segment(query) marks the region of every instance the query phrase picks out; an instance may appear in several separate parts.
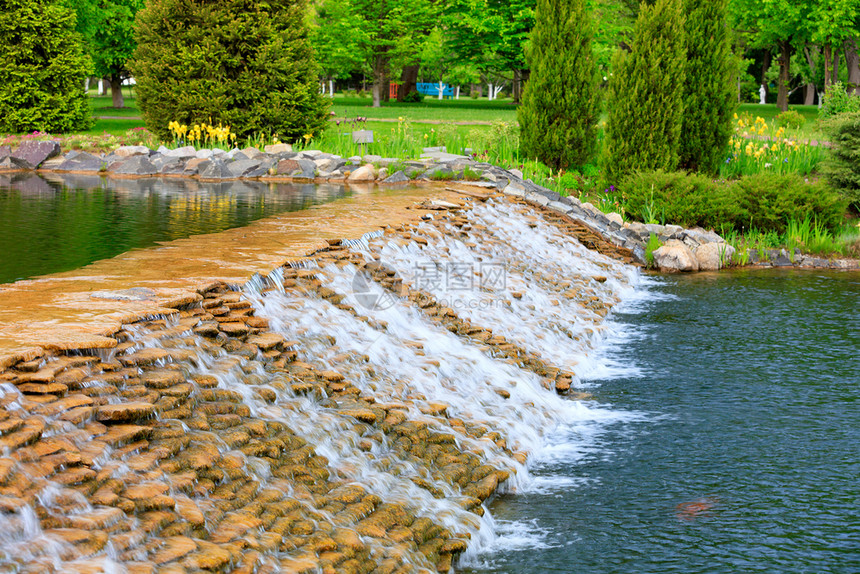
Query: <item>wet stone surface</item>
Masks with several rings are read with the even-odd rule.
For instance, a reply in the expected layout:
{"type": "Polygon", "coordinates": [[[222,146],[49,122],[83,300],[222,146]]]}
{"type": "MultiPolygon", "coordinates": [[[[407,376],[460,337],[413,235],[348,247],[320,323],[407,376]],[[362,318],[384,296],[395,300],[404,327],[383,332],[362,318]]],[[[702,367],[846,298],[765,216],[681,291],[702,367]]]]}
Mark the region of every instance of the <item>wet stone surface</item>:
{"type": "Polygon", "coordinates": [[[557,394],[578,398],[576,366],[539,352],[515,335],[520,311],[533,295],[516,282],[525,276],[562,309],[575,311],[579,323],[561,334],[574,345],[586,345],[615,301],[613,294],[626,279],[624,268],[606,256],[594,254],[582,272],[561,279],[551,270],[531,269],[511,252],[508,270],[511,285],[485,294],[508,302],[511,330],[493,324],[493,317],[456,310],[431,288],[423,288],[403,263],[402,254],[417,258],[459,248],[489,260],[512,244],[488,218],[493,209],[506,209],[525,229],[536,228],[565,250],[579,245],[571,236],[625,261],[631,257],[572,220],[552,212],[487,196],[488,207],[449,204],[422,224],[399,226],[352,245],[333,241],[302,263],[280,269],[257,290],[236,291],[223,284],[212,285],[171,315],[123,326],[113,337],[118,345],[112,351],[35,356],[0,372],[0,566],[23,572],[101,572],[120,562],[131,572],[447,572],[485,526],[485,501],[526,472],[527,444],[513,443],[491,414],[497,409],[520,408],[532,416],[563,402],[557,394]],[[391,296],[393,311],[364,307],[351,281],[359,271],[371,279],[371,293],[391,296]],[[455,399],[469,383],[483,400],[472,413],[455,399]],[[410,320],[415,336],[407,338],[389,320],[400,316],[410,320]],[[434,350],[437,340],[453,346],[452,359],[434,350]],[[483,367],[498,379],[466,379],[483,367]],[[418,379],[438,385],[420,388],[418,379]]]}

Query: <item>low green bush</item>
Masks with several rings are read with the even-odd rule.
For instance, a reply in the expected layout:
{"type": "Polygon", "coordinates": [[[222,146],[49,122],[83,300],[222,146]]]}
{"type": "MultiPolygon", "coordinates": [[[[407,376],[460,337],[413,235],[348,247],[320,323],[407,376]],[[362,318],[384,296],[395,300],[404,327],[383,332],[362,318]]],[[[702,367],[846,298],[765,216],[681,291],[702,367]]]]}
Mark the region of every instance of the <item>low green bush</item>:
{"type": "Polygon", "coordinates": [[[823,99],[819,114],[819,119],[828,119],[844,113],[853,113],[860,112],[860,96],[848,92],[846,88],[840,81],[831,85],[823,99]]]}
{"type": "Polygon", "coordinates": [[[625,212],[647,223],[669,223],[683,226],[722,229],[773,231],[783,233],[791,219],[800,221],[810,218],[826,229],[837,229],[842,223],[847,203],[823,181],[810,183],[795,174],[777,174],[761,173],[730,182],[716,181],[700,175],[658,171],[640,173],[624,179],[618,187],[625,212]]]}
{"type": "Polygon", "coordinates": [[[690,227],[715,228],[728,219],[734,219],[734,213],[727,213],[724,206],[728,203],[718,197],[724,194],[724,186],[719,186],[711,179],[704,176],[682,172],[653,171],[637,173],[622,180],[618,187],[622,197],[622,204],[626,213],[646,223],[670,223],[690,227]]]}
{"type": "Polygon", "coordinates": [[[798,174],[775,174],[761,173],[730,183],[726,188],[730,192],[728,198],[734,205],[737,212],[733,222],[735,228],[771,230],[784,233],[790,220],[802,221],[808,219],[816,222],[825,229],[833,230],[841,227],[848,204],[824,181],[808,182],[798,174]]]}
{"type": "Polygon", "coordinates": [[[783,112],[776,116],[777,125],[781,127],[793,129],[799,129],[804,125],[806,120],[804,116],[795,110],[790,110],[783,112]]]}
{"type": "Polygon", "coordinates": [[[407,103],[419,103],[423,102],[424,96],[420,92],[414,91],[407,94],[403,97],[402,102],[407,103]]]}
{"type": "Polygon", "coordinates": [[[830,183],[852,206],[855,210],[860,211],[860,113],[850,113],[837,116],[824,123],[824,128],[832,145],[822,166],[821,170],[830,183]]]}

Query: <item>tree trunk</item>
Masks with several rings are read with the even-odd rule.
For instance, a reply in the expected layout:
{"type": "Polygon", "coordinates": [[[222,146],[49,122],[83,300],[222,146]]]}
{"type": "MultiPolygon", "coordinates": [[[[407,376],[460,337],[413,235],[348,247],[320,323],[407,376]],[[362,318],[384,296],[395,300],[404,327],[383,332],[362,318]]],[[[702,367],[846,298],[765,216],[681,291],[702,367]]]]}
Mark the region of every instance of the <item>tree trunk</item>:
{"type": "Polygon", "coordinates": [[[765,99],[766,101],[769,92],[769,88],[768,83],[766,77],[767,72],[771,65],[771,60],[772,60],[770,52],[766,51],[763,58],[763,62],[761,71],[761,75],[759,84],[765,87],[765,99]]]}
{"type": "Polygon", "coordinates": [[[102,96],[106,95],[106,90],[105,86],[109,83],[107,79],[105,78],[100,78],[98,82],[98,96],[102,96]]]}
{"type": "Polygon", "coordinates": [[[331,79],[329,79],[329,93],[330,97],[334,98],[334,81],[331,79]]]}
{"type": "Polygon", "coordinates": [[[115,77],[111,77],[109,81],[111,90],[112,104],[114,108],[124,108],[124,97],[122,91],[122,79],[115,77]]]}
{"type": "Polygon", "coordinates": [[[513,75],[513,79],[512,96],[515,104],[519,104],[520,102],[522,90],[522,84],[523,80],[522,75],[522,70],[518,69],[515,69],[513,75]]]}
{"type": "MultiPolygon", "coordinates": [[[[812,81],[806,84],[804,91],[804,105],[814,105],[816,93],[817,93],[816,86],[812,81]]],[[[804,53],[806,57],[810,70],[814,73],[816,66],[816,62],[811,48],[808,44],[804,49],[804,53]]]]}
{"type": "Polygon", "coordinates": [[[789,40],[780,42],[780,48],[781,54],[779,58],[780,71],[778,83],[778,91],[777,104],[780,110],[784,111],[788,111],[788,89],[790,78],[790,66],[791,46],[789,40]]]}
{"type": "Polygon", "coordinates": [[[458,84],[455,88],[455,99],[459,100],[460,96],[460,87],[458,84]]]}
{"type": "Polygon", "coordinates": [[[390,88],[391,80],[390,71],[386,64],[385,74],[383,80],[382,101],[386,102],[390,102],[390,88]]]}
{"type": "Polygon", "coordinates": [[[804,105],[810,106],[814,105],[815,101],[816,92],[816,88],[815,84],[811,83],[807,83],[804,88],[804,105]]]}
{"type": "Polygon", "coordinates": [[[827,45],[824,48],[824,91],[826,94],[833,82],[833,79],[831,74],[832,50],[831,46],[827,45]]]}
{"type": "Polygon", "coordinates": [[[413,64],[411,65],[404,66],[400,78],[401,84],[398,90],[397,100],[402,102],[407,95],[411,93],[417,92],[417,81],[420,68],[420,64],[413,64]]]}
{"type": "Polygon", "coordinates": [[[383,54],[375,57],[373,63],[373,79],[372,96],[373,100],[372,107],[376,108],[381,107],[381,103],[388,92],[388,86],[386,82],[388,76],[387,72],[389,61],[387,55],[383,54]]]}
{"type": "Polygon", "coordinates": [[[846,41],[844,46],[845,50],[846,63],[848,70],[848,77],[849,91],[852,91],[856,94],[860,95],[860,55],[858,55],[858,47],[856,37],[846,41]]]}
{"type": "Polygon", "coordinates": [[[488,87],[488,98],[491,102],[494,98],[494,91],[493,84],[489,82],[488,87]]]}
{"type": "Polygon", "coordinates": [[[833,50],[833,54],[832,56],[833,60],[832,69],[832,80],[834,83],[839,82],[839,53],[837,50],[833,50]]]}

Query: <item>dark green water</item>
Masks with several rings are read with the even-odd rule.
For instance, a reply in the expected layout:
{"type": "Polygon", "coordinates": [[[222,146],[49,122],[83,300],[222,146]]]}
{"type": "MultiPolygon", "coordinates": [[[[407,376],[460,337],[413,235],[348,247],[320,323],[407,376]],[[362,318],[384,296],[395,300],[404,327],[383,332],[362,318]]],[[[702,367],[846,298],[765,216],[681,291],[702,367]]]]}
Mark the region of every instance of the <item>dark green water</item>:
{"type": "Polygon", "coordinates": [[[858,573],[860,564],[860,273],[748,272],[655,279],[646,300],[615,316],[623,337],[611,345],[613,361],[641,372],[597,382],[593,391],[598,401],[620,414],[616,423],[584,424],[561,433],[534,472],[541,487],[496,500],[492,508],[502,534],[494,552],[479,555],[474,573],[613,572],[654,573],[767,572],[858,573]]]}
{"type": "Polygon", "coordinates": [[[79,268],[97,260],[113,257],[131,249],[153,246],[157,243],[244,226],[255,220],[288,211],[296,211],[346,195],[342,186],[306,184],[264,184],[257,182],[233,182],[206,184],[189,180],[112,180],[87,176],[68,176],[49,181],[32,174],[24,174],[14,180],[0,175],[0,283],[79,268]]]}

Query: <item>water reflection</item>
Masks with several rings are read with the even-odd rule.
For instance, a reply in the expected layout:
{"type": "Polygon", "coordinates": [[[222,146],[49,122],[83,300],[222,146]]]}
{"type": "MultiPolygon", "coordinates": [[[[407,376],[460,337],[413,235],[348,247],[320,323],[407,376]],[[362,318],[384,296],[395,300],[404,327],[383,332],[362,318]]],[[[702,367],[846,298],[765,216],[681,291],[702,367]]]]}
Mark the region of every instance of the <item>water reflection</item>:
{"type": "Polygon", "coordinates": [[[97,260],[112,257],[131,249],[151,246],[161,242],[243,226],[255,220],[284,212],[300,210],[347,195],[347,189],[340,185],[324,184],[267,183],[256,181],[227,181],[219,183],[205,183],[189,179],[110,179],[94,175],[21,173],[0,176],[0,219],[3,229],[0,239],[0,283],[78,268],[97,260]]]}

